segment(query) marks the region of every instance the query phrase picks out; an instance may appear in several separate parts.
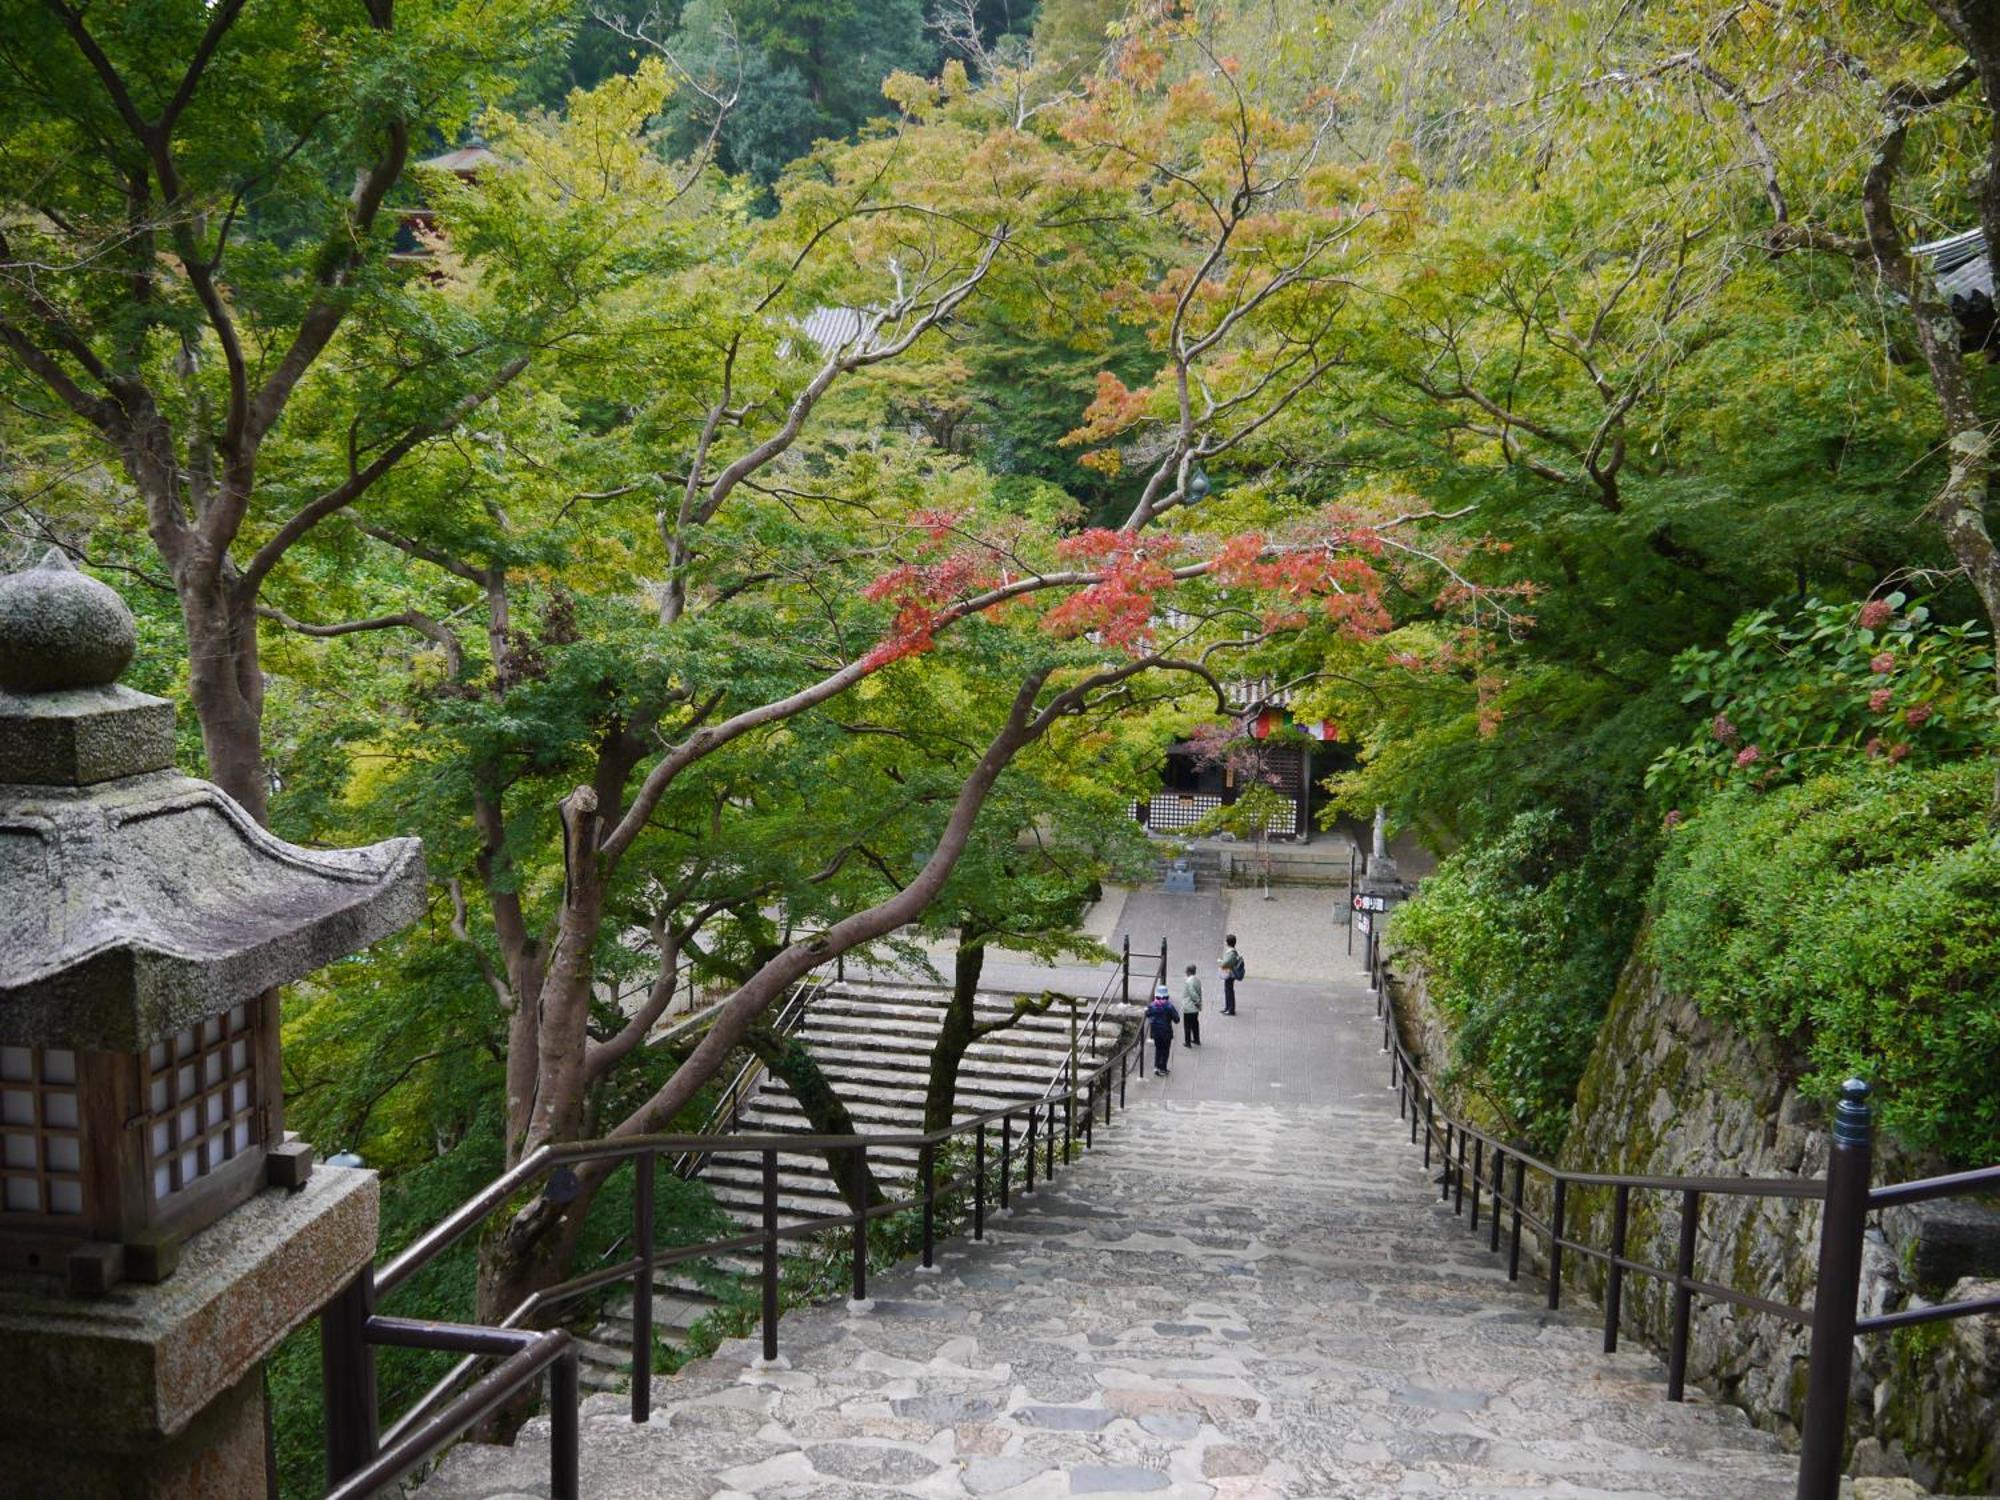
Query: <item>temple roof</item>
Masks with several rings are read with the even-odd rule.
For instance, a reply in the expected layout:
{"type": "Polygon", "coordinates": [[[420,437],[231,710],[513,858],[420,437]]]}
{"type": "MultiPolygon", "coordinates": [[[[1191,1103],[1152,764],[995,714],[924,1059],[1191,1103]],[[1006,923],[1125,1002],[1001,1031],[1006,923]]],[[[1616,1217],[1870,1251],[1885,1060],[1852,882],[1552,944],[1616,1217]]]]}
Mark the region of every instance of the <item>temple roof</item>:
{"type": "Polygon", "coordinates": [[[1991,299],[1994,288],[1994,279],[1983,230],[1975,228],[1957,234],[1915,246],[1911,253],[1929,262],[1935,285],[1948,307],[1960,299],[1969,302],[1978,294],[1991,299]]]}

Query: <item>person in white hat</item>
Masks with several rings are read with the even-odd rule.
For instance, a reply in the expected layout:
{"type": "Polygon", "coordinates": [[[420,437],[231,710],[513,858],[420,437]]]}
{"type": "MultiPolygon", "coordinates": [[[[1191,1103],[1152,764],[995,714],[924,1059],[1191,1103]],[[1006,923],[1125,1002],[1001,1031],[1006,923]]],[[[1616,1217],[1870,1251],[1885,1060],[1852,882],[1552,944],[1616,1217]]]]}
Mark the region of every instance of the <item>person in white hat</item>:
{"type": "Polygon", "coordinates": [[[1156,984],[1152,1000],[1144,1013],[1153,1038],[1155,1053],[1154,1061],[1155,1071],[1163,1077],[1169,1074],[1168,1060],[1175,1033],[1175,1027],[1181,1019],[1180,1013],[1173,1003],[1167,985],[1163,982],[1156,984]]]}

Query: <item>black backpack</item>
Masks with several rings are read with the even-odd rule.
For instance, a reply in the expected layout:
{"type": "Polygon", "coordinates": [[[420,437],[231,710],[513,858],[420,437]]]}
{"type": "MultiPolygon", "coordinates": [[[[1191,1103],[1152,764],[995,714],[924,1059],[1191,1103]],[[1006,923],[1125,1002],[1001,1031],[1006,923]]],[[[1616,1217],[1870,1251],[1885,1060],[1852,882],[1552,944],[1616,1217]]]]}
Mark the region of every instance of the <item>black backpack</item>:
{"type": "Polygon", "coordinates": [[[1245,962],[1239,950],[1235,955],[1233,967],[1233,976],[1236,981],[1240,982],[1245,979],[1247,970],[1245,962]]]}

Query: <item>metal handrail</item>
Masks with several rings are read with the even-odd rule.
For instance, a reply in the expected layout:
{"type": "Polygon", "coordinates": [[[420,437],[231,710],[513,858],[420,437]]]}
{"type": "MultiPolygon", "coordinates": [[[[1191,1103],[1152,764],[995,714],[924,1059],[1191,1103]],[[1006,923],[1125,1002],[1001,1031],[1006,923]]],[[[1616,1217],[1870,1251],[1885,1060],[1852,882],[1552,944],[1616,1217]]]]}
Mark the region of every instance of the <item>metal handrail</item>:
{"type": "MultiPolygon", "coordinates": [[[[1076,1022],[1076,1029],[1089,1028],[1091,1039],[1089,1046],[1093,1056],[1097,1049],[1098,1028],[1111,1003],[1111,995],[1114,988],[1119,988],[1122,994],[1129,985],[1129,937],[1124,951],[1108,976],[1103,987],[1086,1014],[1076,1022]]],[[[1066,1053],[1039,1097],[1045,1100],[1055,1094],[1069,1076],[1075,1061],[1073,1056],[1066,1053]]],[[[1121,998],[1120,1003],[1128,1003],[1121,998]]]]}
{"type": "Polygon", "coordinates": [[[1603,1347],[1608,1354],[1617,1348],[1624,1273],[1654,1277],[1673,1290],[1668,1357],[1668,1400],[1684,1397],[1692,1303],[1697,1295],[1811,1327],[1797,1500],[1833,1500],[1838,1495],[1854,1337],[1922,1323],[2000,1312],[2000,1296],[1860,1317],[1857,1309],[1863,1235],[1869,1210],[2000,1189],[2000,1165],[1900,1184],[1868,1187],[1873,1127],[1866,1084],[1850,1080],[1836,1115],[1826,1178],[1744,1178],[1576,1172],[1543,1161],[1439,1108],[1440,1095],[1402,1042],[1389,989],[1385,957],[1375,944],[1367,957],[1400,1117],[1408,1119],[1412,1144],[1422,1137],[1426,1169],[1442,1143],[1441,1196],[1461,1212],[1471,1183],[1471,1231],[1478,1232],[1481,1189],[1490,1195],[1489,1249],[1499,1251],[1504,1192],[1511,1217],[1507,1278],[1518,1280],[1524,1223],[1546,1242],[1547,1306],[1559,1307],[1566,1249],[1607,1264],[1603,1347]],[[1818,1270],[1811,1309],[1769,1300],[1693,1276],[1701,1201],[1712,1196],[1781,1198],[1824,1202],[1818,1270]],[[1678,1254],[1672,1271],[1625,1255],[1631,1194],[1635,1189],[1680,1195],[1678,1254]],[[1573,1187],[1613,1189],[1612,1246],[1599,1247],[1566,1236],[1567,1193],[1573,1187]],[[1524,1177],[1531,1170],[1551,1181],[1551,1213],[1546,1221],[1523,1207],[1524,1177]]]}
{"type": "Polygon", "coordinates": [[[405,1347],[451,1350],[464,1347],[469,1340],[453,1339],[453,1333],[482,1334],[480,1354],[507,1353],[502,1362],[446,1407],[403,1436],[394,1437],[370,1459],[346,1473],[328,1490],[323,1500],[368,1500],[418,1467],[451,1440],[496,1411],[548,1370],[551,1378],[551,1500],[580,1500],[578,1400],[580,1396],[577,1349],[569,1333],[559,1330],[517,1336],[508,1349],[491,1337],[498,1331],[449,1325],[404,1325],[420,1331],[414,1336],[396,1337],[398,1320],[372,1319],[370,1333],[375,1342],[405,1347]]]}
{"type": "MultiPolygon", "coordinates": [[[[645,1135],[548,1145],[537,1149],[376,1270],[369,1266],[321,1315],[331,1496],[359,1496],[361,1475],[379,1475],[377,1485],[411,1470],[558,1360],[562,1350],[527,1345],[446,1405],[450,1392],[478,1361],[515,1346],[496,1341],[550,1338],[515,1326],[549,1307],[630,1277],[634,1286],[632,1416],[639,1423],[650,1418],[652,1278],[657,1267],[761,1246],[763,1257],[763,1346],[766,1359],[777,1358],[779,1244],[852,1228],[854,1298],[866,1301],[867,1223],[891,1213],[922,1209],[922,1265],[934,1265],[936,1197],[964,1186],[963,1178],[937,1179],[937,1147],[970,1135],[974,1143],[972,1238],[985,1238],[989,1130],[997,1126],[1000,1139],[999,1206],[1009,1207],[1016,1160],[1026,1164],[1026,1191],[1033,1192],[1039,1150],[1047,1177],[1056,1171],[1057,1109],[1063,1110],[1062,1160],[1073,1160],[1078,1102],[1082,1101],[1085,1146],[1092,1143],[1099,1104],[1109,1125],[1115,1103],[1122,1107],[1134,1058],[1143,1079],[1146,1059],[1137,1032],[1058,1098],[1027,1098],[928,1132],[882,1135],[645,1135]],[[537,1180],[567,1165],[637,1163],[634,1203],[635,1256],[532,1294],[493,1326],[426,1324],[377,1316],[374,1305],[537,1180]],[[659,1252],[652,1241],[655,1174],[662,1157],[688,1152],[759,1155],[763,1166],[764,1223],[758,1232],[659,1252]],[[917,1190],[841,1217],[778,1226],[777,1162],[786,1153],[883,1150],[915,1146],[920,1153],[917,1190]],[[378,1438],[374,1406],[372,1347],[378,1343],[433,1348],[466,1356],[378,1438]],[[1023,1153],[1016,1158],[1014,1125],[1024,1113],[1023,1153]]],[[[576,1495],[576,1444],[559,1442],[552,1449],[552,1495],[565,1500],[576,1495]]],[[[556,1368],[568,1394],[552,1390],[551,1407],[576,1408],[574,1354],[556,1368]]]]}

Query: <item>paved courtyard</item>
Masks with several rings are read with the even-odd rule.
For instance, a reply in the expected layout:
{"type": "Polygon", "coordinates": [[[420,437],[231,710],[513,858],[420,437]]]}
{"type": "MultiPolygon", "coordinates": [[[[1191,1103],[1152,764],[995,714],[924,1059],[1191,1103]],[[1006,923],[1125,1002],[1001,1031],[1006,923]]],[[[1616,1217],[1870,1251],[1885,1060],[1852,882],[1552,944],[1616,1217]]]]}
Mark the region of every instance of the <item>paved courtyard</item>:
{"type": "MultiPolygon", "coordinates": [[[[584,1493],[593,1497],[703,1497],[707,1500],[853,1500],[886,1494],[1038,1500],[1077,1495],[1147,1495],[1179,1500],[1264,1500],[1418,1495],[1787,1500],[1793,1465],[1733,1408],[1665,1403],[1660,1366],[1642,1351],[1604,1357],[1588,1310],[1546,1313],[1538,1286],[1507,1284],[1500,1266],[1433,1197],[1385,1085],[1371,1006],[1358,982],[1341,976],[1318,985],[1249,981],[1238,1019],[1211,1021],[1213,1041],[1143,1088],[1090,1155],[994,1225],[989,1243],[950,1242],[935,1276],[907,1267],[875,1279],[872,1311],[835,1304],[788,1315],[781,1329],[786,1368],[758,1369],[753,1343],[736,1343],[657,1388],[654,1423],[634,1428],[618,1396],[585,1403],[584,1493]]],[[[462,1446],[424,1491],[425,1500],[488,1500],[546,1493],[546,1428],[536,1423],[515,1450],[462,1446]]]]}

